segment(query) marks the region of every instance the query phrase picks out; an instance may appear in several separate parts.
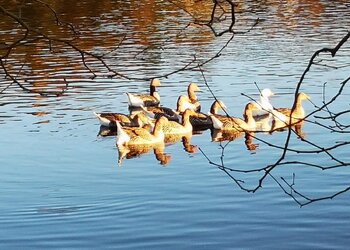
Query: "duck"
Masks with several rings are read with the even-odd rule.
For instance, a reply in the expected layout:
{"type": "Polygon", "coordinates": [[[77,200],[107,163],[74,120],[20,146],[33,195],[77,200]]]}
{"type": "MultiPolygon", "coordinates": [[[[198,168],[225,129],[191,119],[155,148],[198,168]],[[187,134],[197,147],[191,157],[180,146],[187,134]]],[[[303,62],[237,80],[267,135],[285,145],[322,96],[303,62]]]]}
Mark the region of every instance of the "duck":
{"type": "Polygon", "coordinates": [[[127,92],[128,99],[128,103],[129,107],[133,107],[150,106],[158,106],[160,103],[160,97],[157,91],[156,92],[156,87],[158,87],[161,85],[159,79],[152,79],[150,83],[150,94],[140,94],[127,92]]]}
{"type": "Polygon", "coordinates": [[[177,107],[176,112],[178,113],[182,113],[187,109],[194,110],[192,111],[197,111],[197,109],[196,105],[190,102],[187,96],[183,95],[180,95],[177,100],[177,107]]]}
{"type": "Polygon", "coordinates": [[[172,108],[160,106],[158,107],[144,107],[143,110],[144,110],[146,114],[148,114],[150,118],[156,119],[160,117],[160,116],[164,116],[168,118],[169,121],[172,121],[181,122],[182,117],[181,114],[187,109],[191,109],[192,111],[193,107],[192,104],[188,103],[186,96],[183,96],[183,95],[178,98],[176,106],[176,110],[172,109],[172,108]]]}
{"type": "MultiPolygon", "coordinates": [[[[209,129],[213,127],[213,124],[211,119],[208,115],[201,113],[201,117],[196,116],[192,116],[190,117],[190,121],[193,127],[196,131],[209,129]]],[[[227,108],[223,102],[219,100],[215,100],[211,105],[209,113],[215,115],[219,117],[227,117],[226,115],[222,115],[218,114],[219,110],[221,109],[225,111],[226,111],[227,108]]]]}
{"type": "Polygon", "coordinates": [[[99,121],[101,126],[106,127],[112,128],[116,128],[116,121],[118,121],[122,126],[133,127],[141,127],[144,125],[149,123],[149,119],[148,118],[143,112],[139,112],[131,115],[128,115],[120,113],[99,113],[93,112],[96,117],[99,121]]]}
{"type": "Polygon", "coordinates": [[[273,118],[271,131],[272,131],[296,124],[304,120],[305,116],[305,112],[303,107],[302,106],[302,101],[305,100],[309,100],[310,98],[308,95],[303,92],[301,92],[297,94],[292,108],[276,108],[272,110],[272,112],[273,118]]]}
{"type": "MultiPolygon", "coordinates": [[[[135,116],[131,119],[131,123],[125,123],[124,127],[130,127],[143,128],[149,130],[147,131],[152,131],[154,126],[154,123],[152,119],[148,117],[143,113],[141,113],[134,115],[135,116]]],[[[116,121],[114,121],[114,125],[110,123],[108,127],[103,125],[100,126],[100,129],[98,133],[98,136],[104,137],[111,136],[116,136],[117,134],[117,128],[116,121]]]]}
{"type": "MultiPolygon", "coordinates": [[[[142,110],[152,119],[156,119],[160,117],[160,116],[164,116],[168,118],[169,121],[174,121],[180,123],[182,122],[182,115],[185,111],[187,109],[194,110],[196,109],[195,105],[189,102],[187,96],[181,95],[180,95],[177,100],[176,109],[177,110],[175,110],[171,108],[162,106],[156,107],[157,106],[147,107],[143,107],[142,110]]],[[[190,120],[195,117],[191,116],[190,120]]]]}
{"type": "Polygon", "coordinates": [[[217,116],[221,116],[226,117],[226,115],[219,115],[218,113],[220,109],[226,112],[227,107],[226,106],[223,102],[219,100],[215,100],[212,104],[210,108],[210,113],[217,116]]]}
{"type": "Polygon", "coordinates": [[[253,111],[253,116],[255,119],[256,120],[264,117],[270,115],[272,110],[274,109],[271,103],[269,98],[275,94],[268,88],[266,88],[261,91],[259,101],[257,102],[258,106],[258,108],[254,113],[253,111]]]}
{"type": "MultiPolygon", "coordinates": [[[[194,83],[190,83],[187,88],[187,96],[183,95],[179,97],[179,98],[183,96],[185,97],[183,98],[184,102],[186,102],[187,107],[184,109],[189,108],[195,111],[200,112],[201,108],[201,106],[199,102],[195,93],[195,92],[200,91],[199,87],[194,83]]],[[[181,112],[183,112],[182,110],[181,112]]]]}
{"type": "Polygon", "coordinates": [[[245,132],[250,131],[254,131],[256,126],[256,123],[252,115],[253,110],[255,110],[258,108],[256,104],[252,102],[249,102],[245,107],[243,116],[244,120],[239,118],[231,117],[219,117],[215,115],[211,114],[209,115],[212,120],[214,129],[225,130],[235,130],[245,132]]]}
{"type": "Polygon", "coordinates": [[[168,120],[173,121],[177,121],[178,123],[181,119],[181,117],[177,111],[171,108],[162,106],[158,106],[160,107],[147,107],[145,108],[146,112],[151,118],[156,119],[160,117],[161,116],[165,116],[168,120]]]}
{"type": "Polygon", "coordinates": [[[116,142],[117,146],[128,146],[132,145],[151,144],[164,143],[164,137],[163,126],[167,124],[169,120],[163,116],[156,121],[152,132],[144,128],[122,127],[120,123],[116,120],[117,130],[117,137],[116,142]]]}
{"type": "Polygon", "coordinates": [[[190,116],[204,117],[201,114],[189,109],[186,109],[182,114],[182,122],[180,123],[173,121],[168,121],[163,127],[163,131],[165,135],[182,134],[192,133],[193,129],[193,127],[191,123],[190,122],[190,116]]]}
{"type": "Polygon", "coordinates": [[[260,98],[257,102],[258,109],[254,111],[253,112],[253,117],[256,122],[256,132],[262,132],[269,133],[271,129],[272,123],[272,112],[274,108],[272,104],[271,103],[269,98],[275,94],[268,88],[266,88],[262,90],[260,94],[260,98]]]}

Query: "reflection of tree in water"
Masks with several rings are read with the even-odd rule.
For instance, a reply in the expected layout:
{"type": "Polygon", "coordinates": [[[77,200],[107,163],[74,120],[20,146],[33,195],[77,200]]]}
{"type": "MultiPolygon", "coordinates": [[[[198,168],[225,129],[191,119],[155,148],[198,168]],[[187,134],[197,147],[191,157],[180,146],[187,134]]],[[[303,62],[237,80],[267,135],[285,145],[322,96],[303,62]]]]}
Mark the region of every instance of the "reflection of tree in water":
{"type": "Polygon", "coordinates": [[[161,4],[152,0],[141,2],[120,3],[124,8],[118,8],[109,1],[100,1],[94,5],[75,4],[70,1],[53,1],[51,6],[39,0],[33,0],[29,3],[12,2],[0,5],[0,14],[3,18],[1,24],[5,29],[0,35],[6,43],[0,43],[0,67],[7,80],[5,90],[13,83],[28,92],[40,94],[46,96],[60,96],[69,88],[69,79],[84,78],[109,77],[128,80],[148,81],[155,77],[159,78],[166,77],[179,72],[192,70],[217,58],[232,40],[235,33],[233,26],[235,22],[234,8],[230,0],[223,3],[203,4],[192,3],[202,16],[210,16],[210,19],[202,20],[190,15],[188,11],[181,14],[182,7],[170,1],[161,4]],[[205,45],[213,39],[212,34],[222,34],[229,33],[233,34],[221,48],[210,56],[201,54],[205,45]],[[169,71],[156,76],[154,74],[154,65],[160,64],[169,71]],[[230,19],[227,29],[217,31],[213,26],[230,19]],[[138,63],[143,70],[140,74],[135,74],[128,68],[138,63]],[[163,30],[175,31],[161,36],[156,36],[163,30]],[[175,16],[169,16],[161,11],[163,7],[169,9],[168,13],[175,16]],[[133,8],[133,4],[145,9],[140,17],[140,8],[133,8]],[[174,46],[182,51],[181,55],[174,53],[174,46]],[[116,65],[115,61],[124,62],[116,65]],[[68,12],[60,13],[67,8],[68,12]],[[203,25],[210,29],[202,29],[203,25]],[[131,60],[130,65],[125,59],[131,60]],[[181,18],[185,15],[191,18],[181,18]],[[232,16],[226,9],[231,10],[232,16]],[[81,13],[78,17],[74,13],[81,13]],[[111,11],[105,14],[106,9],[111,11]],[[130,27],[135,30],[128,30],[130,27]]]}
{"type": "MultiPolygon", "coordinates": [[[[239,31],[236,30],[238,10],[241,17],[245,11],[255,13],[254,7],[260,11],[269,6],[276,7],[279,18],[287,21],[289,27],[295,26],[296,17],[302,13],[310,13],[314,28],[319,25],[315,18],[325,10],[321,1],[302,1],[307,8],[301,9],[292,0],[286,5],[276,1],[238,1],[237,4],[229,0],[192,3],[188,1],[165,1],[168,12],[161,11],[164,6],[153,0],[143,1],[140,9],[139,1],[123,1],[119,3],[124,11],[115,11],[115,3],[107,0],[95,1],[93,5],[81,5],[79,1],[49,1],[50,6],[38,0],[33,0],[27,5],[17,5],[17,0],[0,4],[1,25],[0,42],[0,73],[2,77],[0,94],[4,92],[12,85],[18,85],[22,90],[44,96],[59,96],[69,90],[70,79],[78,76],[71,72],[78,72],[80,78],[108,77],[126,80],[141,80],[148,81],[153,77],[162,78],[185,71],[198,70],[206,64],[220,57],[239,31]],[[161,64],[165,53],[187,43],[191,45],[176,65],[170,60],[167,72],[155,76],[153,70],[148,71],[144,70],[139,74],[124,69],[114,62],[124,60],[126,55],[130,56],[130,44],[135,45],[136,49],[132,57],[146,69],[148,64],[154,66],[161,64]],[[199,53],[208,42],[213,40],[218,36],[225,40],[222,46],[210,56],[204,56],[199,53]],[[188,18],[180,19],[179,9],[184,15],[188,18]],[[131,20],[136,20],[135,25],[128,26],[131,20]],[[63,76],[55,72],[67,72],[63,76]],[[77,18],[74,13],[82,13],[77,18]],[[161,26],[169,21],[169,26],[161,26]],[[106,9],[113,11],[106,13],[106,9]]],[[[248,150],[257,151],[259,146],[254,141],[265,145],[273,150],[280,150],[280,157],[275,162],[259,168],[244,170],[226,167],[223,159],[219,164],[209,161],[230,176],[241,189],[250,192],[254,192],[261,188],[266,178],[270,177],[290,196],[300,205],[308,204],[319,200],[331,198],[349,190],[350,186],[328,196],[317,198],[310,198],[297,189],[297,176],[293,174],[291,182],[284,177],[278,178],[274,174],[280,166],[294,166],[315,168],[330,171],[350,165],[338,152],[343,152],[350,143],[344,135],[343,140],[333,141],[328,146],[321,141],[314,142],[301,132],[302,124],[286,124],[284,145],[277,145],[261,139],[258,132],[254,134],[245,134],[245,144],[248,150]],[[250,188],[244,185],[244,181],[235,177],[235,173],[259,175],[256,186],[250,188]],[[321,165],[308,160],[321,156],[328,159],[321,165]],[[299,138],[301,147],[291,146],[290,141],[293,136],[299,138]],[[298,160],[288,158],[291,154],[298,154],[298,160]]],[[[330,134],[347,135],[349,131],[348,119],[343,118],[349,113],[348,107],[333,111],[333,104],[339,103],[350,77],[339,83],[338,91],[330,97],[327,92],[327,85],[323,84],[323,99],[307,117],[305,123],[320,127],[330,134]]],[[[349,33],[332,49],[321,49],[313,55],[295,90],[297,95],[306,75],[313,65],[323,66],[328,63],[317,59],[320,53],[329,53],[334,57],[349,37],[349,33]]],[[[125,158],[137,157],[153,149],[156,159],[162,164],[168,163],[170,159],[162,147],[126,150],[121,153],[120,159],[125,158]]],[[[238,135],[224,135],[213,135],[213,141],[235,140],[238,135]]],[[[188,138],[181,138],[186,152],[195,152],[197,146],[191,145],[188,138]]],[[[248,22],[247,32],[260,23],[259,19],[248,22]]],[[[223,152],[230,143],[221,147],[223,152]]],[[[331,65],[326,66],[326,70],[332,69],[331,65]]]]}

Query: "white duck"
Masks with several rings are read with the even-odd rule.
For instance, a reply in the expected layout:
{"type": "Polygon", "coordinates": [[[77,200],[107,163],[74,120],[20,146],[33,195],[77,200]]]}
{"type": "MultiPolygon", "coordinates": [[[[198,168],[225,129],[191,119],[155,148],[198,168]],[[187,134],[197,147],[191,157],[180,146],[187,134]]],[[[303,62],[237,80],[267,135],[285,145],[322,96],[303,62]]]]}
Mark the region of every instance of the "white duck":
{"type": "Polygon", "coordinates": [[[259,100],[257,103],[258,105],[258,110],[257,110],[253,113],[253,117],[256,119],[261,119],[259,118],[263,117],[267,115],[270,115],[273,108],[272,103],[271,105],[270,100],[269,98],[275,94],[268,88],[266,88],[261,91],[261,92],[259,100]]]}

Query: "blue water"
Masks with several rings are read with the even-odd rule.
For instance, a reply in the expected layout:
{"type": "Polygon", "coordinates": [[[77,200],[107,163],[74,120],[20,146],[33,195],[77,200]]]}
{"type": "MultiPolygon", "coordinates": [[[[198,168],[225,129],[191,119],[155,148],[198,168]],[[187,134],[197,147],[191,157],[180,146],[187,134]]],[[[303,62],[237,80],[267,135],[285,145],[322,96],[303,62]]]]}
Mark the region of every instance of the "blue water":
{"type": "MultiPolygon", "coordinates": [[[[39,97],[35,94],[26,93],[15,85],[10,86],[0,97],[0,248],[5,249],[89,248],[139,249],[345,249],[350,242],[349,192],[341,194],[332,199],[318,201],[302,207],[283,191],[273,178],[283,184],[282,177],[291,184],[294,176],[294,188],[310,198],[327,197],[349,186],[349,171],[347,167],[326,170],[294,164],[277,166],[263,182],[262,187],[254,193],[244,191],[223,171],[208,162],[199,148],[215,163],[220,164],[223,143],[213,142],[209,130],[193,135],[190,143],[198,147],[195,153],[186,153],[181,142],[166,146],[164,152],[172,158],[167,165],[161,165],[152,151],[139,157],[123,160],[119,167],[115,136],[99,137],[99,123],[93,116],[92,111],[104,111],[127,112],[125,91],[147,91],[147,81],[100,77],[89,79],[88,71],[70,67],[53,70],[53,65],[47,69],[55,77],[68,76],[69,86],[66,93],[59,97],[39,97]]],[[[254,82],[261,88],[270,87],[276,94],[271,101],[278,107],[292,106],[294,89],[313,52],[325,46],[332,47],[346,34],[350,19],[349,4],[345,1],[304,1],[300,3],[269,4],[265,7],[250,1],[241,4],[242,17],[237,24],[243,29],[249,27],[254,18],[259,17],[265,20],[249,33],[236,36],[220,57],[203,67],[204,75],[215,95],[225,103],[231,115],[240,116],[247,99],[241,92],[257,99],[258,91],[254,82]]],[[[112,9],[104,10],[103,5],[109,6],[107,0],[98,8],[83,0],[80,7],[96,9],[93,16],[76,16],[78,20],[97,20],[95,38],[104,35],[103,31],[117,31],[121,28],[114,18],[123,16],[123,24],[131,33],[158,27],[153,36],[140,38],[136,34],[108,61],[131,76],[139,77],[160,75],[183,66],[196,50],[199,58],[207,58],[216,53],[230,36],[213,39],[209,33],[201,33],[200,28],[194,29],[193,34],[178,40],[172,38],[162,51],[155,49],[145,55],[145,61],[127,55],[138,51],[145,40],[157,41],[165,38],[160,35],[165,28],[177,29],[171,13],[181,19],[180,25],[191,19],[183,13],[175,15],[177,9],[170,4],[155,9],[156,14],[169,11],[169,15],[159,16],[144,27],[130,6],[116,4],[112,9]]],[[[327,95],[331,97],[339,88],[339,83],[349,76],[350,43],[346,43],[333,60],[324,62],[343,67],[336,69],[315,65],[301,87],[318,106],[322,104],[322,85],[327,82],[327,95]]],[[[255,151],[247,151],[244,136],[231,142],[225,147],[223,159],[225,166],[233,169],[246,170],[260,168],[273,163],[280,157],[281,151],[253,138],[253,143],[259,144],[255,151]]],[[[185,94],[187,85],[191,81],[196,82],[202,90],[198,95],[204,111],[208,111],[213,99],[199,70],[181,72],[161,79],[162,85],[159,89],[163,106],[174,106],[179,93],[185,94]]],[[[338,141],[347,141],[347,134],[332,133],[307,121],[302,128],[306,139],[323,147],[334,145],[338,141]]],[[[334,164],[326,154],[300,154],[289,152],[286,159],[292,161],[303,161],[324,166],[334,164]]],[[[244,187],[254,189],[264,172],[242,173],[230,172],[244,187]]],[[[255,134],[258,138],[280,146],[284,145],[287,132],[278,132],[271,134],[255,134]]],[[[331,105],[332,110],[348,110],[350,90],[345,88],[342,96],[331,105]]],[[[312,146],[292,135],[289,147],[299,150],[313,150],[312,146]]],[[[349,145],[331,152],[344,162],[350,162],[349,145]]],[[[310,102],[304,102],[307,114],[315,109],[310,102]]],[[[342,116],[343,123],[350,123],[349,115],[342,116]]],[[[76,61],[80,61],[74,53],[67,52],[76,61]]],[[[296,195],[301,202],[306,201],[296,195]]]]}

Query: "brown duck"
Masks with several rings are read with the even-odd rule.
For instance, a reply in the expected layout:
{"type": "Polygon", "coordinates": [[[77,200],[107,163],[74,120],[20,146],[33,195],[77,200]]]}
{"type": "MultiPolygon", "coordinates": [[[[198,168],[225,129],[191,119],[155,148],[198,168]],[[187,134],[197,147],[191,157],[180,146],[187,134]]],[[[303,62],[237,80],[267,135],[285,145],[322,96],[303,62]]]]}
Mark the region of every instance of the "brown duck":
{"type": "Polygon", "coordinates": [[[301,92],[297,94],[297,95],[292,108],[291,109],[287,108],[275,108],[272,112],[273,118],[272,127],[272,131],[292,125],[301,122],[305,117],[305,112],[303,107],[302,106],[302,101],[310,99],[310,97],[306,94],[302,92],[301,92]]]}
{"type": "Polygon", "coordinates": [[[150,83],[150,94],[146,94],[130,93],[126,93],[128,97],[128,101],[129,107],[133,107],[150,106],[155,106],[159,105],[160,101],[160,97],[157,91],[156,92],[156,87],[160,86],[160,81],[157,79],[152,79],[150,83]]]}
{"type": "Polygon", "coordinates": [[[146,144],[151,144],[164,143],[164,137],[163,126],[167,124],[168,122],[167,118],[165,117],[160,117],[156,122],[152,132],[144,128],[134,128],[122,127],[119,122],[116,122],[117,126],[117,139],[116,143],[118,146],[122,146],[146,144]]]}
{"type": "Polygon", "coordinates": [[[254,109],[255,110],[258,108],[256,104],[249,102],[246,106],[244,110],[244,115],[243,113],[244,120],[239,118],[234,117],[218,116],[211,114],[210,113],[210,117],[212,120],[214,129],[227,130],[248,131],[254,131],[256,126],[255,119],[254,121],[253,114],[252,115],[254,109]]]}
{"type": "Polygon", "coordinates": [[[95,113],[94,111],[94,114],[98,119],[102,127],[103,126],[112,128],[116,128],[116,121],[118,121],[122,126],[133,127],[141,127],[145,124],[149,124],[149,119],[143,112],[135,113],[137,114],[128,115],[120,113],[95,113]]]}

